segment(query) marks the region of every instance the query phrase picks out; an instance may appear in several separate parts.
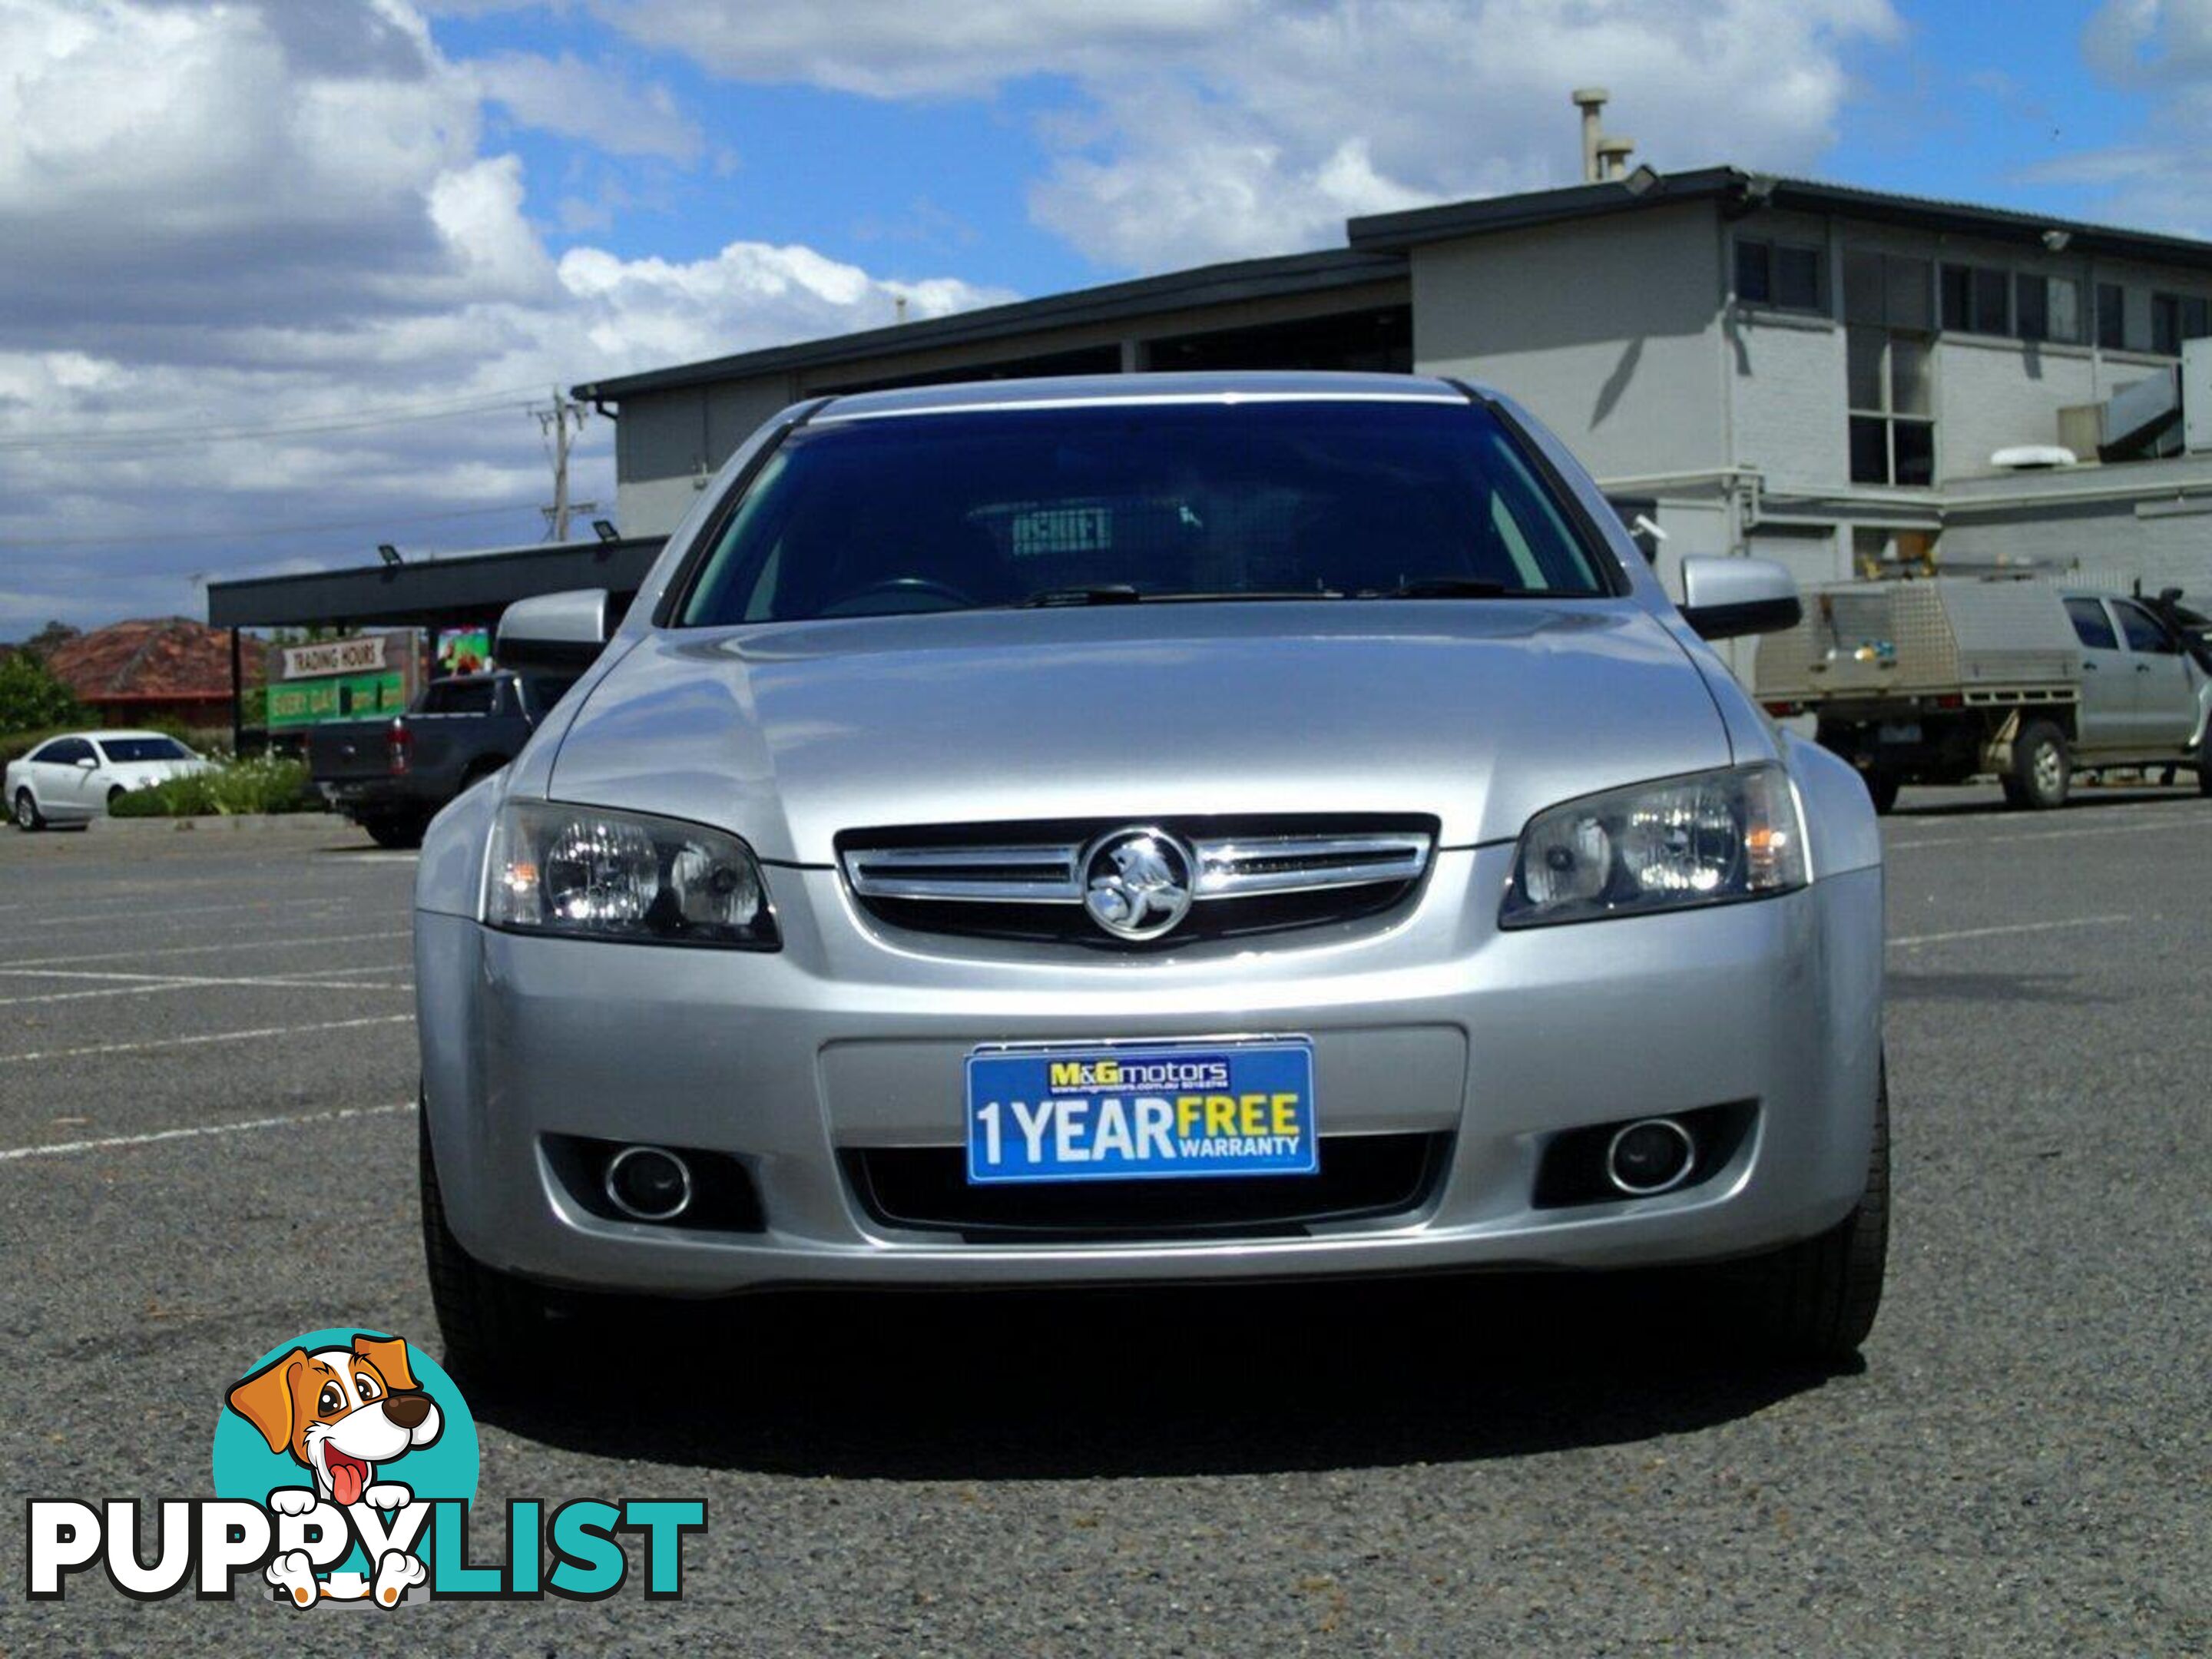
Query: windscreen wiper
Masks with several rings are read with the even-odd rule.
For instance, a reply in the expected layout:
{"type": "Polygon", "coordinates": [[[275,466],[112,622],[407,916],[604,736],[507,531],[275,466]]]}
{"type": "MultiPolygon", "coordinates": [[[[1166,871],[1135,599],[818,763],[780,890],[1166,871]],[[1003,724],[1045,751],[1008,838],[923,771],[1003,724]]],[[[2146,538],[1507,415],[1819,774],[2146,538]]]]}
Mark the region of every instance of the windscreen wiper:
{"type": "Polygon", "coordinates": [[[1012,603],[1012,608],[1041,608],[1139,603],[1143,596],[1133,584],[1118,583],[1041,589],[1012,603]]]}
{"type": "Polygon", "coordinates": [[[1410,580],[1394,588],[1363,590],[1357,597],[1379,599],[1446,599],[1524,596],[1533,590],[1512,587],[1492,579],[1457,576],[1431,576],[1410,580]]]}

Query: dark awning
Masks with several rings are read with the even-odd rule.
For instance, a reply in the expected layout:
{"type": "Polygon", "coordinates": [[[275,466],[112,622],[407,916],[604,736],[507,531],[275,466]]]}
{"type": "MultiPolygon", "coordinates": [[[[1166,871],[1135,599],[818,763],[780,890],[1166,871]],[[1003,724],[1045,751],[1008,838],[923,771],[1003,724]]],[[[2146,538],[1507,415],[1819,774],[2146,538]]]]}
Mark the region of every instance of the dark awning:
{"type": "Polygon", "coordinates": [[[434,625],[493,619],[507,605],[522,598],[574,589],[604,588],[623,597],[635,592],[665,544],[665,538],[639,538],[548,544],[391,565],[376,564],[299,574],[212,582],[207,586],[208,622],[217,627],[434,625]]]}

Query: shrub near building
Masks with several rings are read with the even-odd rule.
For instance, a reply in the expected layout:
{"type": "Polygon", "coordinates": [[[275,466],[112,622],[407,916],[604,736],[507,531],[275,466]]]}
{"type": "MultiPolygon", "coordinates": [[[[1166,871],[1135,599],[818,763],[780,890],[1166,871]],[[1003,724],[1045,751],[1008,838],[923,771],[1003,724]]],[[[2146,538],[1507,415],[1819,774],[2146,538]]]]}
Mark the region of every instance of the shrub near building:
{"type": "Polygon", "coordinates": [[[312,789],[307,768],[298,761],[268,756],[220,761],[210,771],[171,779],[152,787],[119,796],[109,811],[115,817],[155,817],[284,813],[322,810],[323,803],[312,789]]]}

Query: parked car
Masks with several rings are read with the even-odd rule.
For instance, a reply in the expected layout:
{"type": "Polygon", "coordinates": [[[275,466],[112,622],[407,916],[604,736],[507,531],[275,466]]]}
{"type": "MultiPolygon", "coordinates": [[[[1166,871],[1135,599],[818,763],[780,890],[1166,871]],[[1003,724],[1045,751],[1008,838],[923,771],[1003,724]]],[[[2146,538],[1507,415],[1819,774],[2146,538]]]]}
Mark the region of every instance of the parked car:
{"type": "Polygon", "coordinates": [[[2012,805],[2044,810],[2064,805],[2076,775],[2115,768],[2193,770],[2212,795],[2212,755],[2204,741],[2212,709],[2212,659],[2170,594],[2155,602],[2058,586],[2031,578],[2007,576],[1838,584],[1818,591],[1798,628],[1761,641],[1755,676],[1760,698],[1774,715],[1814,714],[1819,741],[1858,767],[1879,809],[1887,811],[1905,783],[1951,784],[1994,774],[2012,805]]]}
{"type": "Polygon", "coordinates": [[[210,770],[212,764],[173,737],[155,731],[99,731],[54,736],[5,767],[4,793],[16,828],[28,832],[52,825],[82,824],[104,815],[118,798],[131,790],[151,787],[171,778],[210,770]]]}
{"type": "Polygon", "coordinates": [[[1252,374],[1042,380],[840,396],[787,411],[740,448],[609,641],[601,592],[522,601],[501,622],[501,660],[596,660],[503,774],[430,825],[415,890],[425,1246],[447,1358],[485,1388],[532,1376],[548,1302],[563,1290],[717,1297],[764,1285],[1074,1285],[1470,1269],[1708,1264],[1749,1328],[1832,1360],[1867,1335],[1884,1278],[1887,1175],[1881,854],[1874,811],[1848,764],[1766,721],[1705,640],[1790,624],[1799,607],[1789,574],[1763,560],[1686,559],[1678,611],[1578,463],[1510,399],[1438,379],[1252,374]]]}
{"type": "Polygon", "coordinates": [[[325,724],[309,729],[306,754],[313,781],[333,808],[358,823],[383,847],[411,847],[418,844],[429,817],[462,790],[506,765],[574,677],[493,672],[449,678],[431,683],[405,714],[391,718],[325,724]]]}

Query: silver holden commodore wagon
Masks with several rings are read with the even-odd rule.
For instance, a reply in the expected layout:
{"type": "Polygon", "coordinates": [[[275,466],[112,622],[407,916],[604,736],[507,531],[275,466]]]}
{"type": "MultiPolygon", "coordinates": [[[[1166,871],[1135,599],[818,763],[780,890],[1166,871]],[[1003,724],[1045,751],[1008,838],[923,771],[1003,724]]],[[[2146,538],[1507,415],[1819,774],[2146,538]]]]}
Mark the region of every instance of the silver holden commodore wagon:
{"type": "Polygon", "coordinates": [[[509,610],[496,648],[503,663],[591,664],[511,766],[445,810],[426,836],[416,890],[424,1218],[435,1301],[453,1363],[495,1376],[564,1289],[708,1297],[766,1286],[991,1286],[1273,1279],[1422,1270],[1704,1264],[1747,1324],[1805,1355],[1846,1356],[1869,1330],[1884,1272],[1887,1174],[1881,854],[1871,803],[1846,764],[1769,724],[1705,641],[1792,623],[1798,600],[1780,568],[1745,559],[1686,559],[1678,609],[1577,461],[1508,398],[1440,379],[1260,374],[1040,380],[831,397],[787,410],[735,453],[610,633],[605,593],[552,595],[509,610]]]}

